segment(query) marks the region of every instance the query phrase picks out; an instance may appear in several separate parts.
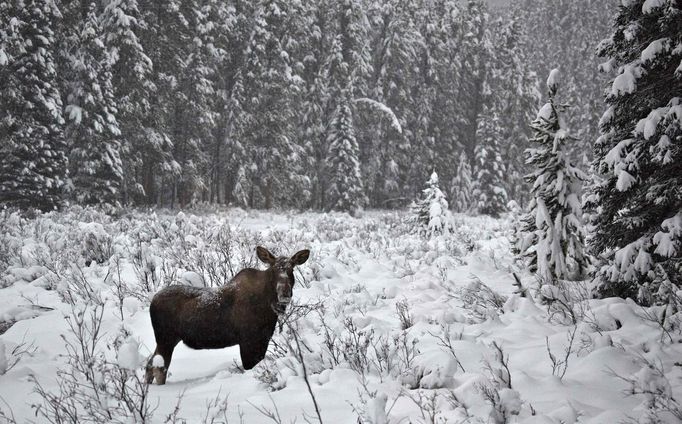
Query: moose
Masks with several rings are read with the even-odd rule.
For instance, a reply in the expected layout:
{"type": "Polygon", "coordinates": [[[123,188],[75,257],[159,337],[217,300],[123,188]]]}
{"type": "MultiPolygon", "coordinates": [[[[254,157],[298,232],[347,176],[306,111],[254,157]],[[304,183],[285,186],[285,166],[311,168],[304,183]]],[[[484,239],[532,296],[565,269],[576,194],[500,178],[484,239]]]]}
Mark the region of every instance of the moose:
{"type": "Polygon", "coordinates": [[[264,358],[268,345],[276,326],[279,315],[283,314],[291,300],[294,281],[293,268],[307,262],[310,250],[302,250],[290,257],[276,257],[265,248],[260,246],[256,248],[257,257],[269,266],[266,270],[246,268],[237,273],[229,283],[214,289],[180,285],[172,285],[161,290],[153,297],[150,307],[150,315],[157,346],[146,366],[146,380],[149,385],[156,379],[157,384],[164,385],[174,349],[180,341],[192,349],[216,349],[239,345],[243,369],[249,370],[264,358]]]}

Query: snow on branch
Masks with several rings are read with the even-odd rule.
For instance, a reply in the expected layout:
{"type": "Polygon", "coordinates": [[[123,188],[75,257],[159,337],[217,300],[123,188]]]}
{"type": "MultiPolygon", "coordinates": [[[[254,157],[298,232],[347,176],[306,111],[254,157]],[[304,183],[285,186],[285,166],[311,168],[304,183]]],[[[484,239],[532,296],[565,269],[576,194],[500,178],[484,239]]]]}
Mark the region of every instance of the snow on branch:
{"type": "Polygon", "coordinates": [[[402,128],[398,118],[392,110],[392,109],[383,103],[367,98],[358,98],[354,99],[354,103],[365,103],[374,108],[387,115],[391,118],[391,126],[395,129],[402,134],[402,128]]]}

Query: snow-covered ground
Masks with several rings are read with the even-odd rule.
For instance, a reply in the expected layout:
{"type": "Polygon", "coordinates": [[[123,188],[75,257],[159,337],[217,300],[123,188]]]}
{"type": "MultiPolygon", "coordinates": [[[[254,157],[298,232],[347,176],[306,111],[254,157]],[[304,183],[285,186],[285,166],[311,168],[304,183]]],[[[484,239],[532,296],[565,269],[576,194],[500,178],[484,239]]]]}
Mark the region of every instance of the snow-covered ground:
{"type": "MultiPolygon", "coordinates": [[[[75,209],[28,219],[0,212],[0,315],[0,330],[15,321],[0,339],[0,420],[48,422],[57,404],[74,406],[79,415],[61,422],[84,421],[99,414],[98,422],[141,422],[138,388],[144,392],[143,363],[156,346],[147,308],[153,292],[170,283],[219,285],[244,266],[258,266],[254,248],[261,244],[277,254],[290,255],[303,248],[311,249],[311,258],[297,271],[292,318],[275,333],[266,359],[252,371],[241,371],[238,347],[196,352],[180,344],[174,354],[166,386],[151,385],[146,395],[148,422],[317,422],[315,407],[305,382],[301,356],[323,423],[561,423],[676,422],[682,388],[682,337],[678,327],[658,325],[659,310],[642,308],[629,301],[618,299],[573,301],[544,289],[559,299],[550,306],[541,302],[532,274],[518,272],[529,296],[522,297],[511,273],[515,268],[507,239],[514,221],[455,215],[454,235],[428,240],[411,233],[401,212],[367,212],[359,219],[340,214],[284,213],[232,210],[193,214],[132,211],[114,219],[92,209],[75,209]],[[71,328],[82,329],[80,340],[71,328]]],[[[586,285],[572,282],[568,289],[577,297],[586,285]]]]}

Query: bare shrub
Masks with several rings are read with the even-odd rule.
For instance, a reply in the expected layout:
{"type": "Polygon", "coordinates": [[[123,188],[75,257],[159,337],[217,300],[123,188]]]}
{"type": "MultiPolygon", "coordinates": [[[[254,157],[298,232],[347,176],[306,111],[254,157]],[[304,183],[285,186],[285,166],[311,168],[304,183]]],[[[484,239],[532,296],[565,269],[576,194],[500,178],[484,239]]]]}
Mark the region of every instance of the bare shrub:
{"type": "Polygon", "coordinates": [[[548,355],[552,364],[552,374],[562,380],[567,371],[570,356],[574,351],[573,347],[577,330],[577,326],[567,333],[567,344],[561,357],[554,355],[551,349],[548,337],[545,336],[548,355]]]}
{"type": "Polygon", "coordinates": [[[507,299],[505,296],[499,294],[484,283],[476,275],[471,275],[471,282],[464,287],[456,289],[446,285],[444,287],[449,293],[451,297],[458,299],[462,302],[462,307],[469,312],[468,316],[471,322],[483,322],[492,316],[495,317],[502,313],[503,306],[507,299]]]}
{"type": "Polygon", "coordinates": [[[396,302],[395,306],[396,312],[400,321],[402,330],[406,330],[414,325],[414,321],[413,317],[410,312],[409,305],[407,299],[403,299],[396,302]]]}
{"type": "Polygon", "coordinates": [[[631,376],[626,377],[618,374],[612,370],[608,370],[609,374],[627,383],[629,387],[623,392],[628,396],[640,396],[644,399],[639,409],[643,410],[642,415],[639,419],[632,418],[629,422],[636,423],[641,423],[682,422],[682,404],[674,397],[670,382],[666,376],[662,364],[651,361],[641,355],[638,360],[642,366],[639,372],[631,376]]]}
{"type": "Polygon", "coordinates": [[[11,350],[7,351],[7,345],[0,339],[0,375],[3,375],[20,363],[24,356],[32,356],[37,350],[37,348],[33,342],[27,342],[24,337],[21,342],[14,346],[11,350]]]}
{"type": "Polygon", "coordinates": [[[62,278],[61,283],[57,283],[57,291],[62,301],[72,306],[83,303],[88,304],[103,304],[100,291],[92,285],[86,276],[82,268],[78,265],[74,265],[69,273],[66,273],[62,278]]]}
{"type": "Polygon", "coordinates": [[[0,396],[0,401],[5,405],[0,405],[0,421],[1,421],[7,424],[17,424],[18,422],[15,417],[12,409],[10,405],[0,396]]]}
{"type": "Polygon", "coordinates": [[[493,350],[493,358],[492,362],[488,360],[484,360],[484,369],[488,372],[490,380],[494,382],[496,387],[507,388],[512,389],[512,381],[509,366],[509,356],[505,354],[503,348],[494,340],[489,347],[493,350]]]}
{"type": "Polygon", "coordinates": [[[142,369],[132,370],[123,368],[109,359],[107,353],[112,348],[117,350],[128,335],[124,331],[113,340],[106,342],[102,331],[103,303],[89,303],[84,306],[72,306],[71,316],[65,317],[69,327],[69,335],[62,335],[66,348],[67,366],[57,372],[58,387],[56,391],[49,391],[41,384],[36,376],[31,376],[34,386],[34,390],[43,401],[32,405],[36,415],[50,423],[78,423],[84,421],[122,423],[133,421],[140,423],[149,423],[156,407],[150,403],[148,396],[148,385],[144,382],[142,369]]]}
{"type": "Polygon", "coordinates": [[[461,368],[462,372],[466,372],[457,355],[456,350],[454,346],[454,341],[462,340],[463,336],[463,332],[454,335],[454,339],[449,325],[442,324],[440,333],[429,333],[430,335],[438,340],[438,345],[445,350],[450,353],[457,363],[460,368],[461,368]]]}

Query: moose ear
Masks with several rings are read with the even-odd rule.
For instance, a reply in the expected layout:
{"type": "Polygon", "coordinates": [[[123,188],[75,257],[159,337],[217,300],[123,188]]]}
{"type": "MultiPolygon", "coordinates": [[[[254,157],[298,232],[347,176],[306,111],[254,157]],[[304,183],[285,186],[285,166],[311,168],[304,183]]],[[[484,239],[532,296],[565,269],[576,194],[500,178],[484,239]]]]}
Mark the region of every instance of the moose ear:
{"type": "Polygon", "coordinates": [[[259,245],[256,249],[257,257],[263,262],[271,265],[275,263],[276,258],[265,248],[259,245]]]}
{"type": "Polygon", "coordinates": [[[306,249],[307,250],[302,250],[293,255],[291,259],[291,263],[295,266],[301,265],[307,261],[309,257],[310,251],[306,249]]]}

